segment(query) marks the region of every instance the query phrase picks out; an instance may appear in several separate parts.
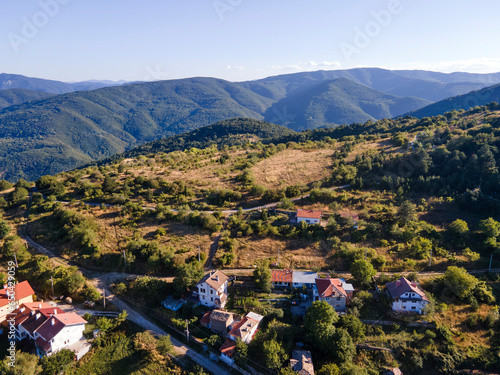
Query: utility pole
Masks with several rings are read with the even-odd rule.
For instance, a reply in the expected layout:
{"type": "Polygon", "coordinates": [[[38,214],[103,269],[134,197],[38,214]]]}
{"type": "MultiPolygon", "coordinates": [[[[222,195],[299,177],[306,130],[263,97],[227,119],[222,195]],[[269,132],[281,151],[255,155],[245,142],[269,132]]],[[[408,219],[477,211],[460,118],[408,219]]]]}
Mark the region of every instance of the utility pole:
{"type": "Polygon", "coordinates": [[[105,289],[103,289],[103,306],[105,310],[106,307],[106,302],[105,289]]]}
{"type": "Polygon", "coordinates": [[[126,257],[125,250],[123,250],[123,254],[125,266],[125,272],[126,270],[127,262],[126,261],[126,257]]]}
{"type": "Polygon", "coordinates": [[[52,292],[52,296],[54,296],[54,287],[53,278],[51,275],[51,280],[52,292]]]}
{"type": "Polygon", "coordinates": [[[200,262],[200,246],[198,246],[198,262],[200,262]]]}
{"type": "Polygon", "coordinates": [[[429,264],[429,269],[431,267],[432,255],[432,249],[431,247],[430,253],[429,264]]]}
{"type": "Polygon", "coordinates": [[[280,250],[278,246],[278,267],[280,267],[280,250]]]}
{"type": "Polygon", "coordinates": [[[188,321],[186,318],[185,322],[186,320],[186,329],[185,334],[186,332],[186,338],[189,343],[189,330],[188,325],[188,321]]]}
{"type": "Polygon", "coordinates": [[[15,259],[16,268],[18,268],[18,264],[17,259],[15,251],[13,254],[15,259]]]}
{"type": "Polygon", "coordinates": [[[491,272],[492,262],[493,254],[491,254],[490,259],[489,268],[489,272],[491,272]]]}

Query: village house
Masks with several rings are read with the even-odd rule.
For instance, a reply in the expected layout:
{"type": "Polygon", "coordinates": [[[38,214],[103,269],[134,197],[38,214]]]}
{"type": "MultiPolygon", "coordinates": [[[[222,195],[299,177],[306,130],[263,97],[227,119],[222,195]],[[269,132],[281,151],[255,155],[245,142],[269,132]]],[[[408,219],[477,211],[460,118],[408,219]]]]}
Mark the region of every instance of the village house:
{"type": "Polygon", "coordinates": [[[228,296],[227,293],[227,286],[229,277],[217,269],[205,275],[196,285],[198,297],[201,304],[210,307],[221,309],[226,305],[228,296]]]}
{"type": "Polygon", "coordinates": [[[291,269],[285,269],[281,270],[272,270],[271,279],[273,287],[278,288],[287,288],[292,286],[292,282],[293,282],[292,278],[293,272],[291,269]]]}
{"type": "Polygon", "coordinates": [[[317,224],[321,224],[321,217],[322,213],[321,211],[307,210],[303,210],[299,209],[297,212],[297,224],[300,224],[300,222],[305,222],[312,225],[317,224]]]}
{"type": "Polygon", "coordinates": [[[12,295],[10,300],[9,297],[11,293],[6,284],[3,289],[0,290],[0,323],[5,326],[7,322],[7,315],[24,303],[29,303],[33,302],[33,297],[35,293],[28,282],[29,281],[24,281],[15,285],[12,290],[12,295]]]}
{"type": "Polygon", "coordinates": [[[87,322],[76,313],[66,313],[58,307],[53,307],[45,303],[28,303],[22,305],[14,312],[16,315],[15,319],[16,337],[19,340],[27,339],[34,344],[37,353],[40,357],[49,356],[62,349],[68,349],[74,351],[77,359],[81,358],[91,347],[84,338],[83,333],[87,322]]]}
{"type": "Polygon", "coordinates": [[[395,311],[406,311],[415,312],[419,314],[422,314],[429,301],[426,295],[416,282],[411,282],[403,276],[400,279],[386,284],[386,290],[392,300],[392,309],[395,311]]]}
{"type": "Polygon", "coordinates": [[[316,272],[308,271],[293,271],[292,279],[294,288],[301,288],[305,287],[307,289],[313,289],[314,285],[315,285],[315,281],[318,276],[316,272]]]}
{"type": "Polygon", "coordinates": [[[248,344],[250,343],[258,329],[260,323],[264,316],[251,312],[249,312],[239,323],[234,326],[232,330],[228,333],[228,337],[223,344],[220,349],[221,353],[221,360],[230,365],[234,363],[233,357],[234,357],[237,338],[248,344]]]}
{"type": "Polygon", "coordinates": [[[354,289],[351,284],[346,283],[344,279],[334,278],[325,278],[323,279],[319,278],[315,280],[315,287],[313,290],[314,301],[325,301],[337,311],[345,311],[346,305],[348,305],[353,295],[354,289]]]}
{"type": "Polygon", "coordinates": [[[300,375],[314,375],[314,368],[312,360],[311,352],[304,350],[292,350],[292,356],[290,360],[290,366],[294,372],[300,375]]]}
{"type": "Polygon", "coordinates": [[[213,310],[215,311],[208,312],[201,318],[200,324],[204,327],[211,329],[211,330],[224,336],[227,334],[231,326],[237,324],[236,315],[230,312],[222,310],[213,310]]]}

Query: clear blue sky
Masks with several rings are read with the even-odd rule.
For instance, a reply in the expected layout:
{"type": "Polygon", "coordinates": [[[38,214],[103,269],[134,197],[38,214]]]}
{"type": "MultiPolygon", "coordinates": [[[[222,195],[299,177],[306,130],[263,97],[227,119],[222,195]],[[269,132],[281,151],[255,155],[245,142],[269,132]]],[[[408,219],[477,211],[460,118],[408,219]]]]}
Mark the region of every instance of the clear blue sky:
{"type": "Polygon", "coordinates": [[[469,1],[429,0],[136,0],[0,0],[0,72],[11,73],[67,81],[78,81],[91,79],[130,80],[168,79],[195,76],[212,76],[236,81],[307,70],[332,69],[373,66],[394,69],[424,69],[440,71],[500,72],[500,50],[498,46],[500,4],[498,0],[469,1]],[[373,13],[384,14],[381,19],[373,13]]]}

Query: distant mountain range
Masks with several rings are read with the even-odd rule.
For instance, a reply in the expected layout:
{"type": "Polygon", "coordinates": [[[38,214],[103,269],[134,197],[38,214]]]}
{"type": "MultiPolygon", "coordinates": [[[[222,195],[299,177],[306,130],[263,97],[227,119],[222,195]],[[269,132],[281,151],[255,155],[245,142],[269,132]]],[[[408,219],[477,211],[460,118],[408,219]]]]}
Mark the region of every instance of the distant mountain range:
{"type": "Polygon", "coordinates": [[[90,88],[109,86],[112,82],[96,82],[65,83],[0,73],[0,88],[9,90],[0,90],[0,109],[0,171],[2,178],[13,180],[20,178],[35,179],[44,174],[52,174],[111,156],[153,140],[190,131],[229,118],[248,118],[282,124],[293,130],[299,130],[359,122],[397,116],[417,110],[447,96],[461,94],[493,84],[500,84],[500,74],[439,73],[422,71],[392,71],[372,68],[347,70],[308,72],[277,76],[255,81],[233,82],[212,78],[196,78],[118,85],[91,90],[90,88]]]}
{"type": "Polygon", "coordinates": [[[481,106],[493,102],[500,103],[500,84],[499,84],[482,89],[470,92],[466,94],[452,97],[443,100],[414,111],[412,111],[406,114],[412,116],[420,118],[438,115],[454,110],[458,110],[462,109],[467,110],[475,106],[481,106]]]}
{"type": "Polygon", "coordinates": [[[92,90],[109,86],[119,85],[124,82],[100,81],[95,80],[70,83],[23,76],[24,75],[2,73],[0,76],[0,90],[17,89],[24,89],[36,91],[40,91],[52,94],[62,94],[77,91],[92,90]]]}

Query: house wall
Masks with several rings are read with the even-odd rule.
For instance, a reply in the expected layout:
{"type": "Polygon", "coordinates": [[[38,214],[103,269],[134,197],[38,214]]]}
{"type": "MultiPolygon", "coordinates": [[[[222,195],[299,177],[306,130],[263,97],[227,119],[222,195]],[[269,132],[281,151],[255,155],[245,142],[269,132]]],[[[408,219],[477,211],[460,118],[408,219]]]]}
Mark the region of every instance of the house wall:
{"type": "Polygon", "coordinates": [[[337,311],[345,311],[346,303],[346,299],[343,295],[339,297],[319,297],[320,302],[321,301],[325,301],[337,311]]]}
{"type": "Polygon", "coordinates": [[[316,224],[320,224],[320,219],[309,218],[297,217],[297,223],[299,223],[303,221],[307,223],[308,224],[312,224],[312,225],[316,224]]]}
{"type": "MultiPolygon", "coordinates": [[[[0,307],[0,324],[6,322],[7,316],[11,311],[10,305],[6,304],[5,306],[0,307]]],[[[31,295],[24,298],[15,301],[15,308],[17,309],[21,304],[25,303],[29,303],[33,302],[33,296],[31,295]]]]}
{"type": "MultiPolygon", "coordinates": [[[[392,309],[395,311],[404,311],[415,312],[420,314],[424,311],[423,310],[427,304],[427,302],[421,299],[420,295],[419,297],[420,299],[416,301],[404,301],[403,303],[402,299],[395,299],[392,304],[392,309]]],[[[402,296],[406,296],[408,299],[407,293],[406,293],[402,296]]],[[[416,297],[411,297],[414,298],[416,297]]]]}
{"type": "Polygon", "coordinates": [[[52,348],[52,352],[55,352],[64,348],[78,341],[83,338],[83,332],[85,328],[85,324],[79,324],[77,325],[67,326],[62,329],[53,339],[54,340],[51,344],[52,348]]]}
{"type": "Polygon", "coordinates": [[[229,317],[228,321],[224,322],[216,320],[211,320],[210,324],[210,328],[214,331],[225,335],[226,333],[227,335],[227,327],[232,323],[233,319],[229,317]]]}
{"type": "Polygon", "coordinates": [[[234,364],[234,360],[233,360],[229,357],[222,353],[221,354],[220,359],[224,362],[230,366],[232,366],[234,364]]]}
{"type": "Polygon", "coordinates": [[[227,293],[227,282],[224,283],[217,291],[206,283],[198,284],[198,289],[199,299],[200,303],[208,307],[215,307],[215,300],[218,296],[218,294],[227,293]]]}

